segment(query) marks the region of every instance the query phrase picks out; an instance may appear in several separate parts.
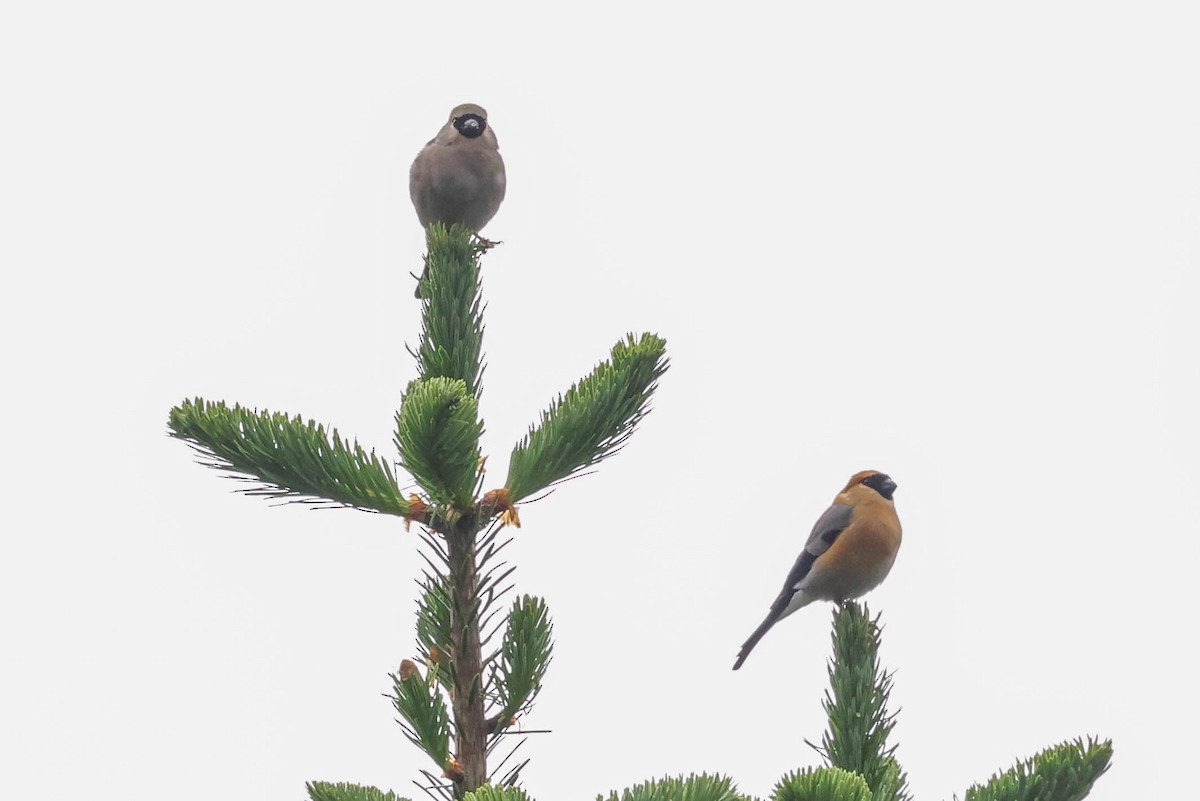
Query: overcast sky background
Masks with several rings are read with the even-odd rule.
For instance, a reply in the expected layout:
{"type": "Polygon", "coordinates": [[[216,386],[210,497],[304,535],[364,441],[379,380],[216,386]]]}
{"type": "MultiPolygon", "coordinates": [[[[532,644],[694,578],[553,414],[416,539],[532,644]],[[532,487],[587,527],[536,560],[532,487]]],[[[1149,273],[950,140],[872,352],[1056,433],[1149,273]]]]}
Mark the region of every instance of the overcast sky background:
{"type": "Polygon", "coordinates": [[[407,166],[457,102],[485,105],[508,167],[509,196],[485,233],[505,243],[486,257],[485,453],[499,485],[511,447],[554,395],[591,369],[627,331],[665,336],[672,366],[639,433],[616,459],[525,508],[511,552],[519,590],[546,597],[556,624],[555,658],[528,726],[526,788],[538,799],[588,799],[653,777],[703,770],[731,775],[743,791],[765,797],[783,773],[819,761],[803,740],[821,737],[830,607],[814,605],[776,627],[737,674],[729,670],[739,645],[761,619],[814,521],[853,472],[872,467],[892,474],[906,539],[890,579],[867,599],[886,622],[883,659],[895,671],[896,742],[917,799],[946,799],[1040,749],[1086,733],[1114,738],[1116,760],[1092,798],[1183,797],[1193,788],[1197,622],[1197,269],[1200,253],[1200,14],[1191,3],[860,3],[785,9],[783,3],[562,5],[246,2],[13,4],[0,13],[0,214],[3,220],[4,477],[0,750],[10,795],[302,799],[306,779],[361,782],[420,797],[410,782],[427,763],[393,723],[387,674],[412,653],[417,536],[392,517],[269,505],[193,462],[188,447],[165,436],[168,408],[193,395],[304,415],[390,455],[393,412],[413,371],[420,310],[411,293],[424,242],[407,195],[407,166]]]}

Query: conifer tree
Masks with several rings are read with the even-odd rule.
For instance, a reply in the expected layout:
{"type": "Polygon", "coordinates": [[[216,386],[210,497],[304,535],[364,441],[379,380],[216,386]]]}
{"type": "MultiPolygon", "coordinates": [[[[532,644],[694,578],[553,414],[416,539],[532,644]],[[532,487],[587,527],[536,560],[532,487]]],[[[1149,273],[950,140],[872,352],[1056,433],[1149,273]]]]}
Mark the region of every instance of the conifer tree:
{"type": "MultiPolygon", "coordinates": [[[[425,771],[429,792],[453,798],[523,798],[515,786],[523,763],[488,766],[488,758],[507,729],[532,707],[552,655],[552,623],[544,600],[530,595],[517,596],[504,610],[499,605],[512,589],[508,581],[513,569],[500,559],[504,526],[519,527],[518,504],[616,453],[647,413],[656,384],[667,368],[664,340],[652,333],[631,334],[616,343],[607,359],[554,400],[511,452],[504,484],[489,488],[480,449],[484,327],[480,259],[491,245],[460,226],[431,225],[427,232],[426,272],[422,278],[422,331],[413,353],[417,369],[396,413],[394,441],[401,465],[421,492],[406,494],[387,460],[311,420],[196,398],[182,403],[169,412],[169,432],[193,445],[203,463],[247,482],[246,494],[334,504],[398,516],[423,528],[425,566],[416,618],[417,661],[405,660],[392,678],[391,699],[406,737],[432,760],[437,772],[425,771]]],[[[308,785],[312,799],[392,799],[390,792],[319,782],[308,785]]]]}
{"type": "MultiPolygon", "coordinates": [[[[543,599],[523,594],[501,608],[513,569],[500,559],[506,527],[519,527],[518,504],[612,455],[625,443],[647,412],[658,381],[667,369],[664,340],[653,334],[627,335],[594,370],[553,401],[511,452],[504,484],[486,490],[480,411],[483,323],[479,261],[490,245],[461,228],[430,227],[422,294],[422,332],[413,353],[418,371],[402,397],[394,437],[400,464],[421,492],[406,494],[389,461],[311,420],[196,398],[171,409],[168,430],[200,453],[200,462],[246,482],[245,494],[333,504],[392,515],[422,526],[425,562],[416,616],[416,660],[404,660],[392,678],[390,699],[406,737],[434,762],[422,786],[431,796],[476,801],[530,801],[518,784],[524,762],[487,764],[505,730],[529,711],[540,690],[552,653],[552,623],[543,599]]],[[[887,708],[893,678],[879,662],[880,626],[863,606],[849,602],[835,609],[828,690],[823,703],[829,726],[816,749],[825,764],[797,769],[778,779],[771,801],[911,801],[906,775],[889,740],[896,718],[887,708]]],[[[964,801],[1080,801],[1109,766],[1112,743],[1088,738],[1056,745],[967,790],[964,801]]],[[[653,780],[597,797],[597,801],[749,801],[726,776],[703,774],[653,780]]],[[[306,785],[311,801],[408,801],[392,792],[351,784],[314,781],[306,785]]]]}

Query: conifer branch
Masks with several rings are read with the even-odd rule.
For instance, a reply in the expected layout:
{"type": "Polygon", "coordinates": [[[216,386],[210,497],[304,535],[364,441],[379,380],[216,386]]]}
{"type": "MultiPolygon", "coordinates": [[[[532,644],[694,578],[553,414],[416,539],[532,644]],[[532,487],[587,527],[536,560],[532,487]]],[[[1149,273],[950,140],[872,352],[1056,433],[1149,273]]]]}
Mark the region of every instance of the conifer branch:
{"type": "Polygon", "coordinates": [[[907,779],[895,758],[895,746],[888,746],[887,740],[894,726],[895,716],[886,710],[893,677],[882,669],[878,656],[880,637],[878,618],[871,619],[866,607],[849,601],[834,612],[833,655],[829,668],[830,686],[823,703],[830,727],[823,737],[820,750],[831,766],[860,774],[871,788],[873,801],[908,801],[907,779]]]}
{"type": "Polygon", "coordinates": [[[231,477],[259,485],[241,490],[245,494],[310,502],[320,501],[421,520],[425,509],[402,496],[388,463],[377,457],[373,450],[368,454],[358,443],[342,439],[335,428],[327,435],[324,426],[280,413],[253,410],[198,398],[185,401],[170,411],[168,423],[170,436],[187,441],[201,457],[197,461],[206,466],[232,473],[231,477]]]}
{"type": "Polygon", "coordinates": [[[422,331],[417,349],[411,352],[417,360],[419,375],[424,379],[442,377],[461,380],[476,398],[480,396],[482,372],[483,307],[479,271],[479,256],[491,247],[462,226],[433,224],[427,230],[426,270],[420,289],[422,296],[422,331]]]}
{"type": "Polygon", "coordinates": [[[390,791],[385,792],[374,787],[340,783],[318,782],[306,782],[306,789],[311,801],[409,801],[409,799],[401,797],[390,791]]]}
{"type": "Polygon", "coordinates": [[[452,766],[449,747],[450,731],[450,720],[444,701],[433,676],[422,676],[416,665],[407,659],[401,663],[399,671],[391,676],[393,683],[393,695],[388,696],[403,719],[400,723],[407,738],[430,757],[439,768],[449,773],[452,766]]]}
{"type": "Polygon", "coordinates": [[[1110,768],[1112,754],[1112,741],[1087,738],[1063,743],[1045,750],[1031,758],[1018,763],[1006,772],[993,775],[986,785],[974,785],[966,792],[966,801],[1079,801],[1089,794],[1096,780],[1110,768]]]}
{"type": "Polygon", "coordinates": [[[470,509],[475,503],[475,489],[480,466],[479,440],[484,428],[478,416],[478,401],[461,380],[440,377],[411,382],[403,398],[401,408],[396,417],[395,443],[401,455],[401,462],[435,504],[451,506],[460,511],[470,509]]]}
{"type": "Polygon", "coordinates": [[[601,363],[587,376],[575,384],[543,413],[540,422],[514,447],[505,484],[509,499],[516,503],[612,455],[631,436],[637,425],[650,410],[649,401],[668,365],[664,340],[653,334],[645,333],[638,337],[631,334],[613,347],[610,359],[601,363]]]}
{"type": "Polygon", "coordinates": [[[786,775],[776,784],[771,796],[774,801],[871,801],[872,793],[866,781],[857,773],[834,767],[800,769],[786,775]]]}
{"type": "Polygon", "coordinates": [[[431,672],[435,672],[439,682],[446,690],[454,687],[453,666],[449,656],[451,650],[450,619],[450,598],[445,575],[426,573],[424,580],[421,584],[422,592],[418,599],[416,632],[420,657],[431,672]]]}
{"type": "Polygon", "coordinates": [[[514,602],[509,615],[499,660],[493,673],[496,692],[502,705],[496,716],[498,730],[502,730],[518,715],[528,711],[541,689],[541,683],[552,657],[553,645],[552,640],[553,628],[544,599],[526,595],[514,602]]]}
{"type": "Polygon", "coordinates": [[[618,793],[613,791],[607,796],[598,796],[596,801],[750,801],[747,797],[738,792],[730,779],[720,775],[694,774],[687,777],[671,777],[647,781],[628,788],[618,793]]]}
{"type": "Polygon", "coordinates": [[[517,787],[503,787],[486,784],[467,794],[463,797],[463,801],[531,801],[528,795],[521,789],[517,787]]]}

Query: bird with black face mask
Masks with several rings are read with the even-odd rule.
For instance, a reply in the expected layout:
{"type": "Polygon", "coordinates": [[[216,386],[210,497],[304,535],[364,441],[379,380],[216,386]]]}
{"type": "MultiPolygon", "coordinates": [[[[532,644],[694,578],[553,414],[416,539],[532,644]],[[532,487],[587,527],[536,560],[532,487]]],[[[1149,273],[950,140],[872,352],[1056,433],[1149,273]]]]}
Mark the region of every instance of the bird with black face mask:
{"type": "MultiPolygon", "coordinates": [[[[495,215],[505,195],[506,176],[495,133],[488,123],[486,110],[476,104],[462,104],[452,109],[449,119],[433,139],[419,152],[410,169],[410,195],[422,227],[438,222],[447,225],[460,224],[477,234],[495,215]]],[[[415,292],[420,297],[424,273],[415,292]]]]}
{"type": "Polygon", "coordinates": [[[775,623],[816,600],[827,600],[841,603],[865,594],[880,584],[890,571],[901,543],[902,530],[893,502],[893,494],[898,485],[887,475],[871,469],[855,474],[818,520],[766,618],[742,646],[733,669],[739,669],[753,648],[775,623]]]}

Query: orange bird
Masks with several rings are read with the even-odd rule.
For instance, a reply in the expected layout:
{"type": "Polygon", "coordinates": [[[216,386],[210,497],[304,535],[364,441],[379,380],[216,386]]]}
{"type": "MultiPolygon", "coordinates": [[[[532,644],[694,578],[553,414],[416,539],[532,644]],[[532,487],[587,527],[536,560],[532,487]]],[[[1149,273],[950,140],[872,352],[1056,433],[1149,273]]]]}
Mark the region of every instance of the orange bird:
{"type": "Polygon", "coordinates": [[[902,531],[892,498],[897,485],[888,475],[874,470],[867,470],[855,474],[818,520],[765,619],[742,646],[732,669],[739,669],[757,643],[776,622],[816,600],[829,600],[838,603],[862,596],[880,584],[890,571],[901,543],[902,531]]]}

